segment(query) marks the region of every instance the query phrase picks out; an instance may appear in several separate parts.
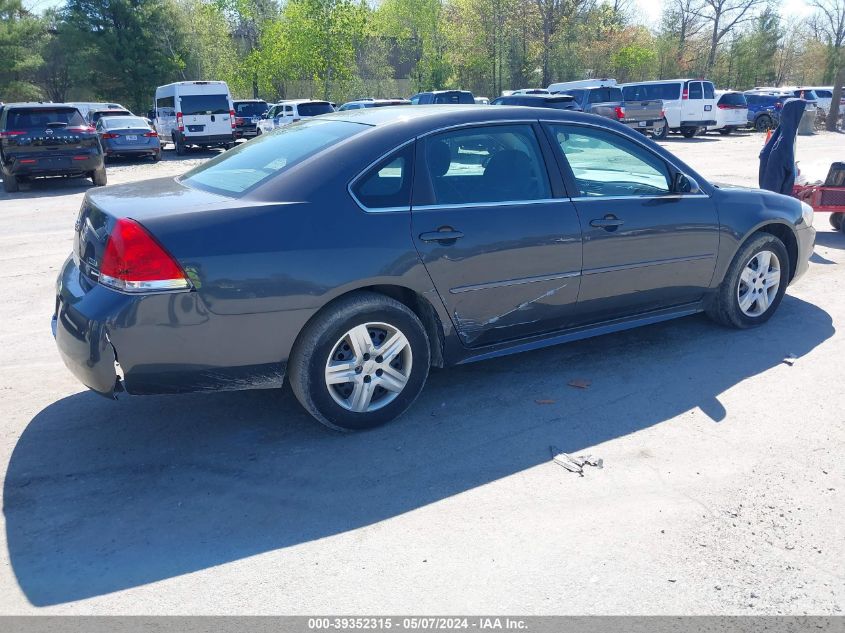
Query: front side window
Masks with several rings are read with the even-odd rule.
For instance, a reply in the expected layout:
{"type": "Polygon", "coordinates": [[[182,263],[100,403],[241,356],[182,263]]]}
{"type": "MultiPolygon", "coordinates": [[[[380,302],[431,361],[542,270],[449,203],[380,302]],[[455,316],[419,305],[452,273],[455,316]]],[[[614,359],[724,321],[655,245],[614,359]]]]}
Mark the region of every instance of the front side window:
{"type": "Polygon", "coordinates": [[[434,204],[441,205],[530,201],[551,198],[549,181],[541,151],[533,130],[528,124],[469,128],[430,136],[424,140],[424,156],[434,204]]]}
{"type": "Polygon", "coordinates": [[[182,180],[187,185],[225,195],[238,196],[259,185],[264,183],[298,163],[370,127],[365,125],[340,121],[315,120],[283,127],[271,133],[261,135],[249,142],[223,153],[188,172],[182,180]]]}
{"type": "Polygon", "coordinates": [[[361,205],[369,209],[409,208],[410,204],[413,154],[414,145],[411,143],[381,161],[355,182],[352,188],[353,193],[361,205]]]}
{"type": "Polygon", "coordinates": [[[620,135],[602,130],[568,125],[549,125],[553,135],[557,141],[572,171],[578,190],[578,195],[586,197],[629,196],[651,196],[667,194],[671,192],[669,171],[665,163],[651,152],[620,135]]]}

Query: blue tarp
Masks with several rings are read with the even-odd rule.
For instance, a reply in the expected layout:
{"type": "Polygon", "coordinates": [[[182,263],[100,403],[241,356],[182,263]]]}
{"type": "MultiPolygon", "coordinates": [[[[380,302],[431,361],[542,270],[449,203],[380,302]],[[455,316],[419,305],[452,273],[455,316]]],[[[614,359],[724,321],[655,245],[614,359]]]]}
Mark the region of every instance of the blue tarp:
{"type": "Polygon", "coordinates": [[[760,188],[791,196],[796,174],[795,157],[795,142],[798,126],[804,112],[807,102],[802,99],[789,99],[784,103],[780,118],[780,123],[760,153],[759,182],[760,188]]]}

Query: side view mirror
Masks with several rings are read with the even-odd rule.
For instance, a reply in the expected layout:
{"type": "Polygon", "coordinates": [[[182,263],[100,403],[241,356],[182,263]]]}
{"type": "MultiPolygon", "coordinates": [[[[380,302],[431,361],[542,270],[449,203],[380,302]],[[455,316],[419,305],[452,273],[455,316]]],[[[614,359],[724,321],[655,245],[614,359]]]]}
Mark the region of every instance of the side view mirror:
{"type": "Polygon", "coordinates": [[[686,194],[695,194],[700,193],[700,188],[697,182],[693,178],[683,173],[679,172],[674,176],[673,190],[675,193],[686,194]]]}

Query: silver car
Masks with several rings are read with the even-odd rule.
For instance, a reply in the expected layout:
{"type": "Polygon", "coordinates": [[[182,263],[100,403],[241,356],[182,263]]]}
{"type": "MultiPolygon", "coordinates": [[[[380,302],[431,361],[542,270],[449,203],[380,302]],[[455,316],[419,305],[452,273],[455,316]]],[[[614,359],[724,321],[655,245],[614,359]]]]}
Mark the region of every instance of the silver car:
{"type": "Polygon", "coordinates": [[[106,157],[126,156],[141,157],[150,157],[155,161],[161,160],[161,144],[157,133],[145,118],[134,116],[110,116],[101,118],[97,121],[96,129],[106,157]]]}

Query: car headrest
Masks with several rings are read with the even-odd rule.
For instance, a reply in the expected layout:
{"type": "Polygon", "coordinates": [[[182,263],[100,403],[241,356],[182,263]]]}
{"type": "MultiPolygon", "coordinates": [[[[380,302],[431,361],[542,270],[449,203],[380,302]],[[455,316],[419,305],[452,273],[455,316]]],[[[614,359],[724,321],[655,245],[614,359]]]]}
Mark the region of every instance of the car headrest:
{"type": "Polygon", "coordinates": [[[533,176],[530,159],[526,153],[516,150],[503,150],[493,155],[489,161],[484,172],[485,179],[489,179],[495,181],[516,181],[529,178],[533,176]]]}
{"type": "Polygon", "coordinates": [[[448,144],[442,140],[430,143],[427,148],[427,158],[430,172],[433,177],[440,177],[448,172],[451,162],[451,150],[448,144]]]}

